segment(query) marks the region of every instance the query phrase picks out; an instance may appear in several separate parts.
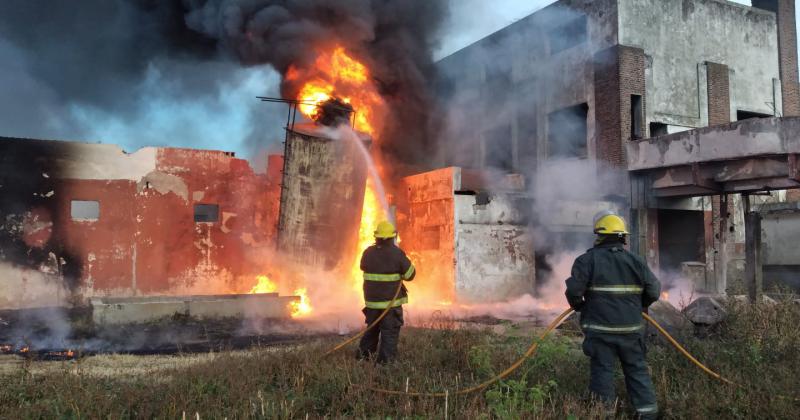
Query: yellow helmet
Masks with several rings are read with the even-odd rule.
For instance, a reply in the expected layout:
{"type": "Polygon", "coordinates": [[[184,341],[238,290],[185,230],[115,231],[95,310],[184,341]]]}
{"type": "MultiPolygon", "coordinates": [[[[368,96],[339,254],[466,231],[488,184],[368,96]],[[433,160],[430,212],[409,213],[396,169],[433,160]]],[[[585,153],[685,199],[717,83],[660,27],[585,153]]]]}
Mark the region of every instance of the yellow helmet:
{"type": "Polygon", "coordinates": [[[596,222],[594,228],[594,234],[613,235],[625,235],[629,234],[626,228],[625,222],[623,218],[614,214],[608,214],[599,218],[596,222]]]}
{"type": "Polygon", "coordinates": [[[387,221],[382,221],[378,224],[374,234],[375,238],[384,239],[393,238],[397,235],[395,227],[391,222],[387,221]]]}

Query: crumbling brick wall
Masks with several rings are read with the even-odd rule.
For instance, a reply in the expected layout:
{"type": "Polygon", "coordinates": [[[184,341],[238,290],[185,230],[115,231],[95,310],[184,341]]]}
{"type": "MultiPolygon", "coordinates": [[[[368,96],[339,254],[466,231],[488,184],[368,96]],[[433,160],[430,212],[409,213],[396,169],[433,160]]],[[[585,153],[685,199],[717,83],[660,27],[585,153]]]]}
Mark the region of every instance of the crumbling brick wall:
{"type": "Polygon", "coordinates": [[[639,48],[618,45],[595,54],[595,120],[597,129],[596,154],[597,158],[613,166],[625,167],[626,161],[624,142],[632,140],[631,125],[631,95],[640,95],[642,99],[641,117],[643,122],[646,114],[645,99],[645,74],[646,58],[643,50],[639,48]]]}
{"type": "Polygon", "coordinates": [[[730,106],[729,75],[729,70],[727,65],[710,62],[706,62],[707,72],[707,85],[708,107],[708,114],[709,126],[725,124],[730,122],[730,114],[731,110],[730,106]]]}
{"type": "MultiPolygon", "coordinates": [[[[4,280],[0,309],[63,303],[63,298],[48,301],[39,298],[48,295],[66,294],[77,303],[80,299],[100,295],[166,294],[191,292],[220,293],[250,290],[256,274],[262,274],[266,264],[264,258],[274,246],[280,179],[273,172],[272,177],[255,173],[247,162],[226,152],[167,148],[145,148],[133,153],[126,153],[112,145],[2,138],[0,150],[15,159],[0,162],[0,181],[0,199],[4,216],[0,222],[0,272],[4,280]],[[195,204],[218,205],[218,220],[196,223],[193,214],[195,204]],[[73,201],[97,202],[98,214],[90,217],[76,216],[70,211],[73,201]]],[[[279,167],[282,160],[274,158],[270,161],[279,167]]]]}
{"type": "Polygon", "coordinates": [[[778,29],[779,59],[779,67],[781,81],[783,116],[800,116],[800,86],[798,79],[797,37],[796,30],[795,0],[752,0],[752,6],[758,8],[771,11],[776,13],[778,29]]]}

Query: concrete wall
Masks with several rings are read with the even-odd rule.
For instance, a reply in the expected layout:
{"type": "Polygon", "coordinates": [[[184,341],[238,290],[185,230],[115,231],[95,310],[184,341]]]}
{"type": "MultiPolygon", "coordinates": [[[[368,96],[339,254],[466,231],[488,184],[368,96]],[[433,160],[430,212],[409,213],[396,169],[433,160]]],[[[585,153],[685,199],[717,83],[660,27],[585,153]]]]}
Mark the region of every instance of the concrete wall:
{"type": "MultiPolygon", "coordinates": [[[[702,127],[708,123],[705,106],[707,62],[727,65],[730,73],[731,120],[736,120],[736,110],[746,110],[773,115],[774,111],[771,105],[780,94],[773,81],[779,79],[777,24],[774,13],[719,0],[619,0],[619,42],[624,45],[641,47],[648,57],[647,82],[647,120],[689,127],[702,127]]],[[[782,108],[778,99],[778,111],[782,108]]]]}
{"type": "Polygon", "coordinates": [[[768,291],[775,288],[791,288],[796,293],[800,293],[800,251],[797,245],[797,239],[800,234],[800,212],[795,210],[790,212],[779,212],[766,214],[761,221],[762,233],[762,263],[764,287],[768,291]]]}
{"type": "Polygon", "coordinates": [[[523,208],[526,199],[512,193],[490,194],[486,202],[472,191],[462,191],[462,168],[451,167],[403,178],[407,195],[398,206],[398,222],[402,248],[407,252],[417,268],[417,278],[407,286],[414,301],[449,302],[476,302],[499,301],[533,292],[535,272],[533,239],[527,225],[527,216],[523,208]]]}
{"type": "Polygon", "coordinates": [[[266,294],[189,296],[162,297],[106,298],[91,298],[92,316],[95,325],[102,326],[153,322],[177,316],[201,319],[222,319],[226,318],[253,319],[286,319],[290,317],[292,303],[300,299],[295,296],[279,296],[276,292],[266,294]]]}
{"type": "Polygon", "coordinates": [[[141,294],[206,293],[246,292],[253,284],[255,275],[262,274],[264,250],[273,247],[280,180],[256,174],[247,162],[226,152],[165,148],[149,148],[127,155],[115,146],[5,138],[0,141],[0,211],[0,266],[5,275],[0,300],[1,308],[41,305],[43,296],[53,304],[79,301],[92,296],[128,296],[141,294]],[[99,217],[93,220],[75,219],[70,215],[72,200],[89,200],[99,202],[99,217]],[[219,220],[199,223],[194,221],[194,204],[218,204],[219,220]]]}
{"type": "Polygon", "coordinates": [[[487,135],[497,128],[507,129],[513,149],[513,171],[525,173],[531,171],[537,162],[547,158],[548,113],[582,103],[588,103],[587,145],[590,157],[594,157],[595,120],[593,58],[596,52],[616,45],[616,0],[562,0],[535,13],[439,61],[441,93],[448,111],[448,130],[443,141],[445,160],[448,164],[480,168],[485,166],[490,149],[498,146],[487,135]],[[585,42],[562,51],[552,52],[549,39],[559,26],[581,16],[587,16],[587,37],[585,42]]]}
{"type": "Polygon", "coordinates": [[[399,245],[408,255],[416,267],[417,274],[415,280],[407,285],[413,299],[452,302],[456,300],[455,283],[456,258],[455,253],[455,202],[454,192],[461,183],[461,172],[459,168],[449,167],[403,178],[403,189],[406,193],[405,197],[398,197],[397,215],[398,229],[401,241],[399,245]]]}
{"type": "Polygon", "coordinates": [[[791,213],[779,213],[768,215],[762,219],[763,264],[768,265],[800,265],[800,252],[798,252],[798,238],[800,238],[800,213],[795,212],[791,213]]]}
{"type": "Polygon", "coordinates": [[[485,204],[478,204],[475,195],[455,195],[456,270],[455,285],[457,299],[462,302],[500,301],[516,297],[526,293],[533,293],[535,282],[534,244],[532,235],[526,223],[527,216],[521,209],[517,196],[504,194],[489,196],[489,202],[485,204]]]}

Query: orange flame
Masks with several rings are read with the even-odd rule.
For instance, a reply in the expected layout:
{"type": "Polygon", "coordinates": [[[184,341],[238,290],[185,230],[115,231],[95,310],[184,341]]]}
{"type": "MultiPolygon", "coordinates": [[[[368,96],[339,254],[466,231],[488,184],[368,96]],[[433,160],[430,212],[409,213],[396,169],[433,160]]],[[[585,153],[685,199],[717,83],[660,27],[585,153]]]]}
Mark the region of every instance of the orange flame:
{"type": "MultiPolygon", "coordinates": [[[[365,65],[348,54],[343,47],[337,46],[330,50],[320,53],[315,61],[313,68],[304,71],[292,66],[285,76],[287,80],[305,80],[298,93],[298,99],[302,102],[298,108],[303,114],[313,119],[317,118],[319,109],[317,105],[335,97],[352,106],[355,111],[354,129],[373,135],[380,131],[380,119],[385,113],[385,104],[372,80],[369,70],[365,65]]],[[[382,217],[381,206],[370,179],[366,186],[358,239],[350,272],[353,291],[360,291],[362,279],[360,267],[360,258],[362,251],[373,243],[373,229],[382,217]]]]}
{"type": "Polygon", "coordinates": [[[660,296],[662,300],[668,300],[669,296],[669,293],[666,291],[662,291],[661,296],[660,296]]]}
{"type": "MultiPolygon", "coordinates": [[[[378,91],[367,66],[352,56],[340,45],[331,49],[319,52],[313,66],[306,69],[291,66],[285,75],[286,80],[303,82],[299,89],[297,99],[301,102],[298,107],[302,114],[315,120],[319,118],[319,105],[328,100],[335,98],[352,106],[355,112],[354,121],[354,129],[374,136],[381,131],[381,121],[386,112],[386,106],[378,91]]],[[[363,251],[374,242],[373,231],[379,220],[384,217],[372,180],[368,180],[366,187],[357,244],[353,257],[353,262],[350,269],[352,291],[360,293],[362,282],[362,274],[360,268],[360,258],[363,251]]],[[[302,316],[312,311],[304,288],[294,292],[302,298],[293,308],[293,316],[302,316]]]]}
{"type": "Polygon", "coordinates": [[[258,275],[257,278],[257,284],[250,290],[249,294],[273,293],[277,292],[278,289],[276,284],[270,280],[268,276],[264,275],[258,275]]]}
{"type": "Polygon", "coordinates": [[[297,318],[305,316],[311,314],[313,309],[310,303],[310,299],[308,297],[306,288],[300,288],[294,291],[294,295],[300,297],[300,301],[294,301],[290,303],[291,315],[293,318],[297,318]]]}
{"type": "MultiPolygon", "coordinates": [[[[299,301],[293,301],[289,303],[289,307],[292,318],[296,318],[305,316],[311,314],[313,310],[305,287],[294,290],[293,295],[295,296],[299,296],[299,301]]],[[[279,289],[278,284],[273,281],[266,275],[260,275],[256,277],[257,281],[256,285],[250,290],[249,294],[277,293],[279,289]]]]}
{"type": "Polygon", "coordinates": [[[362,217],[359,230],[357,246],[354,259],[351,270],[352,285],[354,290],[360,291],[362,286],[362,273],[360,267],[360,257],[364,250],[374,243],[374,229],[380,220],[382,214],[381,205],[375,193],[374,187],[371,180],[368,180],[365,191],[364,201],[362,209],[362,217]]]}
{"type": "Polygon", "coordinates": [[[296,80],[307,79],[299,90],[298,99],[302,102],[298,107],[302,114],[313,119],[318,117],[318,105],[335,96],[345,103],[350,104],[355,110],[355,129],[372,135],[379,131],[378,122],[385,107],[385,104],[371,80],[370,72],[366,66],[346,53],[343,47],[338,46],[333,49],[319,54],[312,69],[301,70],[294,66],[290,67],[285,76],[287,80],[296,80]]]}

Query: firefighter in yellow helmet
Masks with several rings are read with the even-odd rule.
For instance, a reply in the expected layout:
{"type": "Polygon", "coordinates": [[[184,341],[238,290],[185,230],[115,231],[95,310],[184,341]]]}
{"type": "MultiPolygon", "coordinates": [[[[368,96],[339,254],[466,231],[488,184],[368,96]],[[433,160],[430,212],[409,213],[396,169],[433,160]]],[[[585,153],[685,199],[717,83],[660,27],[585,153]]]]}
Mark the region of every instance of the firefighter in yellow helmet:
{"type": "Polygon", "coordinates": [[[365,316],[365,324],[370,325],[389,307],[387,314],[379,323],[364,334],[360,342],[357,359],[369,358],[377,353],[377,362],[382,364],[392,361],[396,356],[400,330],[403,323],[403,314],[402,305],[408,302],[407,290],[401,281],[410,281],[416,276],[415,268],[405,254],[395,243],[397,233],[394,225],[387,221],[381,221],[374,232],[375,244],[366,249],[362,255],[360,267],[363,272],[363,287],[365,307],[362,311],[365,316]],[[401,290],[396,299],[392,302],[399,286],[401,290]]]}
{"type": "Polygon", "coordinates": [[[597,236],[594,247],[576,259],[572,268],[571,277],[566,280],[566,297],[571,307],[580,313],[580,323],[584,334],[583,351],[591,360],[590,393],[608,406],[610,410],[614,410],[616,398],[614,380],[617,359],[621,362],[628,395],[639,419],[657,418],[658,409],[655,393],[646,362],[642,311],[659,299],[660,284],[647,265],[640,257],[629,252],[624,247],[628,233],[624,220],[616,214],[604,214],[595,222],[594,232],[597,236]]]}

